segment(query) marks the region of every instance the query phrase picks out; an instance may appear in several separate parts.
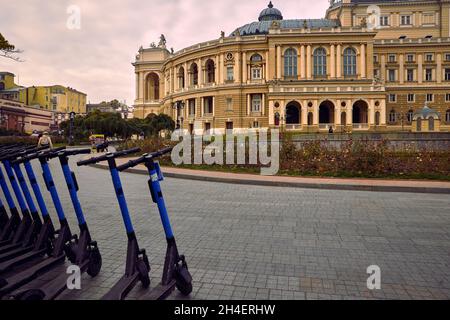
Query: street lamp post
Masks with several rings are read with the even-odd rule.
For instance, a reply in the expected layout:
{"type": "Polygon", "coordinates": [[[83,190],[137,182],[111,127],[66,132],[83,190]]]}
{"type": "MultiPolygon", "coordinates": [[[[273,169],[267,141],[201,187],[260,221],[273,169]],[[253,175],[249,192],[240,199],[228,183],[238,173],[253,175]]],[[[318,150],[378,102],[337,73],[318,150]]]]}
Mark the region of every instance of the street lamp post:
{"type": "Polygon", "coordinates": [[[69,144],[71,147],[74,143],[73,130],[75,115],[76,115],[75,112],[72,111],[69,115],[69,144]]]}
{"type": "Polygon", "coordinates": [[[182,109],[183,111],[185,107],[185,103],[184,102],[179,100],[174,103],[173,103],[172,107],[176,112],[176,129],[183,129],[183,120],[184,120],[183,116],[179,114],[182,109]]]}

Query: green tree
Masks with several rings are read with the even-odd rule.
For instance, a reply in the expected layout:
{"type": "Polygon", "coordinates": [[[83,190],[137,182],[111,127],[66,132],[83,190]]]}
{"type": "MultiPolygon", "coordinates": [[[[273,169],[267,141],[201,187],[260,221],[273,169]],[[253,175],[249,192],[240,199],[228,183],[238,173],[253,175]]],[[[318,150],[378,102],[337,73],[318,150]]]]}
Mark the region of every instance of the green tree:
{"type": "Polygon", "coordinates": [[[3,57],[11,59],[17,61],[21,61],[21,59],[17,56],[15,55],[22,53],[23,51],[18,49],[13,45],[9,43],[7,39],[5,39],[3,35],[0,32],[0,57],[3,57]]]}

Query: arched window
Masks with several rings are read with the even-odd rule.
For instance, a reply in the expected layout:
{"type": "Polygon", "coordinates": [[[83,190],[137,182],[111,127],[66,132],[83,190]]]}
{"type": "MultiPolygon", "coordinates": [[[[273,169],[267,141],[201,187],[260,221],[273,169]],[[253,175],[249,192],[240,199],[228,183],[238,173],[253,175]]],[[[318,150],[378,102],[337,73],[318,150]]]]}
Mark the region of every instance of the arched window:
{"type": "Polygon", "coordinates": [[[450,123],[450,110],[449,108],[446,112],[446,117],[445,118],[447,123],[450,123]]]}
{"type": "Polygon", "coordinates": [[[178,72],[179,86],[180,89],[185,87],[185,71],[183,67],[180,67],[178,72]]]}
{"type": "Polygon", "coordinates": [[[429,131],[434,131],[434,127],[435,119],[432,117],[431,117],[428,119],[429,123],[429,131]]]}
{"type": "Polygon", "coordinates": [[[2,82],[0,82],[0,91],[4,90],[5,88],[5,84],[2,82]]]}
{"type": "Polygon", "coordinates": [[[209,59],[206,63],[206,69],[207,79],[207,83],[211,83],[215,82],[215,64],[213,60],[209,59]]]}
{"type": "Polygon", "coordinates": [[[313,57],[314,55],[314,75],[317,76],[326,76],[327,70],[327,66],[326,55],[327,57],[326,50],[323,48],[319,48],[314,51],[313,57]]]}
{"type": "Polygon", "coordinates": [[[159,100],[159,77],[158,75],[154,73],[150,73],[146,78],[145,85],[146,86],[144,92],[145,96],[145,100],[148,101],[159,100]]]}
{"type": "Polygon", "coordinates": [[[395,123],[396,121],[397,115],[395,111],[395,110],[392,109],[389,114],[389,122],[391,123],[395,123]]]}
{"type": "Polygon", "coordinates": [[[263,60],[261,55],[257,54],[253,54],[250,59],[251,63],[251,79],[253,80],[257,80],[262,79],[262,69],[261,64],[262,60],[263,60]]]}
{"type": "Polygon", "coordinates": [[[196,63],[193,63],[190,68],[191,78],[191,85],[198,85],[198,67],[196,63]]]}
{"type": "Polygon", "coordinates": [[[261,62],[263,60],[261,55],[257,54],[253,54],[255,55],[252,55],[250,61],[253,62],[261,62]]]}
{"type": "Polygon", "coordinates": [[[284,73],[286,77],[292,77],[297,76],[297,52],[294,48],[290,48],[285,51],[284,60],[284,73]]]}
{"type": "Polygon", "coordinates": [[[413,110],[410,109],[407,114],[407,121],[408,123],[412,123],[413,119],[413,110]]]}
{"type": "Polygon", "coordinates": [[[375,125],[378,125],[376,126],[380,125],[380,112],[377,111],[375,114],[375,125]]]}
{"type": "Polygon", "coordinates": [[[356,59],[356,51],[352,48],[349,47],[344,50],[343,56],[344,62],[343,60],[344,72],[344,76],[355,76],[356,74],[356,68],[357,64],[356,59]]]}

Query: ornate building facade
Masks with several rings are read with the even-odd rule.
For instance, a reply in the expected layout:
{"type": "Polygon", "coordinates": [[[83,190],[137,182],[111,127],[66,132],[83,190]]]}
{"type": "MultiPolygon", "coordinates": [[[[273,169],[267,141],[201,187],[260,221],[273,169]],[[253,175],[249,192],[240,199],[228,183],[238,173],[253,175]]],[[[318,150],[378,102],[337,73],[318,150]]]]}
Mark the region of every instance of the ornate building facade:
{"type": "Polygon", "coordinates": [[[326,132],[332,127],[335,132],[386,131],[450,131],[450,0],[377,0],[343,0],[331,2],[324,19],[284,19],[281,11],[273,7],[272,3],[260,13],[258,20],[238,28],[228,36],[222,33],[219,39],[197,44],[174,53],[167,51],[165,37],[161,37],[160,43],[145,49],[141,47],[134,63],[136,79],[135,117],[143,118],[152,113],[165,113],[177,120],[184,130],[198,134],[210,129],[219,133],[228,128],[240,133],[252,128],[279,128],[300,132],[326,132]],[[425,106],[434,112],[432,117],[424,118],[419,128],[416,120],[425,106]],[[421,125],[423,121],[428,121],[426,126],[421,125]]]}

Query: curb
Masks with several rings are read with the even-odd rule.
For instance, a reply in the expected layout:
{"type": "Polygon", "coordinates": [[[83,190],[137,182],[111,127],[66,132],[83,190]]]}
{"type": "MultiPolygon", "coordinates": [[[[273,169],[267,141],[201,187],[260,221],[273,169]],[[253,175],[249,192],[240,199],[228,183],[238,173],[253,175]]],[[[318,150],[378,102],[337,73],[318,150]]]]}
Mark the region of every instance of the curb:
{"type": "MultiPolygon", "coordinates": [[[[334,190],[359,191],[380,192],[413,193],[444,194],[450,194],[450,188],[422,187],[392,186],[368,185],[339,184],[319,183],[291,182],[272,181],[266,180],[265,181],[253,179],[244,179],[230,178],[214,177],[177,173],[163,172],[165,177],[189,180],[223,183],[233,184],[280,187],[301,188],[311,189],[334,190]]],[[[146,170],[132,168],[125,171],[128,173],[144,175],[148,174],[146,170]]],[[[107,170],[109,170],[107,166],[100,164],[95,164],[90,167],[107,170]]]]}

